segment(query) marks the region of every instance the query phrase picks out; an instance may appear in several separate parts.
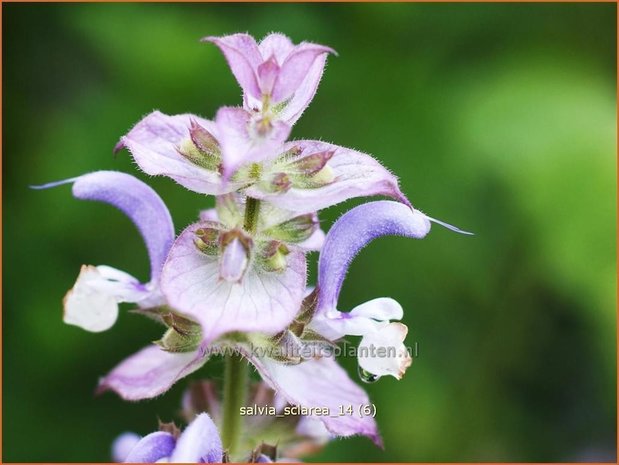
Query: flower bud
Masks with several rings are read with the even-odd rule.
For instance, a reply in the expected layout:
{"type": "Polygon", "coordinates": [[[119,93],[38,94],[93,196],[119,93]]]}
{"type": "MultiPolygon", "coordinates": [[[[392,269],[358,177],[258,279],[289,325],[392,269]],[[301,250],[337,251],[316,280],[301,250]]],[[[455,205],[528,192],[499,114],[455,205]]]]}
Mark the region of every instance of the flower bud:
{"type": "Polygon", "coordinates": [[[285,242],[294,243],[302,242],[308,239],[316,230],[318,226],[318,221],[316,215],[312,213],[309,214],[301,215],[267,229],[263,233],[267,236],[273,239],[285,242]]]}
{"type": "Polygon", "coordinates": [[[282,243],[278,241],[271,241],[263,248],[261,256],[263,268],[268,271],[282,272],[287,267],[286,256],[289,252],[288,248],[282,243]]]}
{"type": "Polygon", "coordinates": [[[282,172],[279,172],[274,174],[267,179],[262,180],[259,184],[260,188],[264,191],[270,193],[282,193],[288,191],[292,185],[290,178],[287,174],[282,172]]]}
{"type": "Polygon", "coordinates": [[[178,153],[191,162],[201,167],[212,171],[219,170],[221,160],[219,144],[212,134],[192,119],[189,131],[189,138],[183,140],[177,149],[178,153]]]}
{"type": "Polygon", "coordinates": [[[211,133],[201,126],[194,120],[192,119],[190,129],[190,137],[192,142],[199,151],[206,154],[219,155],[220,151],[219,142],[211,133]]]}
{"type": "Polygon", "coordinates": [[[208,227],[203,227],[205,228],[200,228],[195,231],[196,238],[194,239],[194,243],[199,250],[204,253],[208,255],[217,255],[219,248],[219,232],[216,228],[208,227]]]}
{"type": "Polygon", "coordinates": [[[326,166],[327,162],[331,159],[334,154],[334,151],[324,151],[305,156],[290,163],[290,171],[304,175],[309,176],[316,174],[326,166]]]}

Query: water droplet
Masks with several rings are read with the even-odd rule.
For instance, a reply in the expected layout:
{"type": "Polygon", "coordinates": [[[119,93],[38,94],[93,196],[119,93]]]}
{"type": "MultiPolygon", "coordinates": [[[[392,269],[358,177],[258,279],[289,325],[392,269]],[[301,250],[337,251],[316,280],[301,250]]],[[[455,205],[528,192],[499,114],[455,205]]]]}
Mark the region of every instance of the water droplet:
{"type": "Polygon", "coordinates": [[[380,377],[381,376],[375,375],[365,370],[359,366],[358,369],[358,374],[360,378],[363,382],[368,383],[368,384],[376,382],[380,377]]]}

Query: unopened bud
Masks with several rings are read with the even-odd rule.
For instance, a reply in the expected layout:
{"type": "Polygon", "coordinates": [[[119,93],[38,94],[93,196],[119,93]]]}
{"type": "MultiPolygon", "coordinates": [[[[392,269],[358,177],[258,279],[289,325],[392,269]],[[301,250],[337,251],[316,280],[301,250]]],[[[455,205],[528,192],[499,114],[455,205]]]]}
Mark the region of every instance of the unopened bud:
{"type": "Polygon", "coordinates": [[[316,230],[318,226],[318,222],[315,214],[311,213],[309,214],[301,215],[279,224],[268,229],[262,232],[267,236],[273,239],[288,242],[297,243],[307,240],[316,230]]]}
{"type": "Polygon", "coordinates": [[[316,174],[325,167],[327,163],[334,155],[334,151],[324,151],[305,156],[290,163],[290,171],[299,174],[309,176],[316,174]]]}
{"type": "Polygon", "coordinates": [[[194,233],[196,237],[194,241],[195,246],[202,252],[208,255],[217,255],[219,248],[219,230],[210,227],[198,228],[194,233]]]}
{"type": "Polygon", "coordinates": [[[190,129],[190,137],[193,143],[198,150],[206,154],[219,155],[220,151],[219,142],[211,133],[201,126],[194,120],[192,119],[190,129]]]}
{"type": "Polygon", "coordinates": [[[286,256],[289,252],[289,249],[282,243],[278,241],[271,241],[264,248],[261,255],[263,268],[267,271],[279,272],[285,270],[287,265],[286,256]]]}
{"type": "Polygon", "coordinates": [[[217,154],[210,152],[203,152],[195,145],[191,138],[187,138],[182,141],[177,149],[178,153],[192,163],[196,165],[211,171],[218,171],[221,162],[219,154],[217,154]]]}
{"type": "Polygon", "coordinates": [[[267,179],[263,180],[259,183],[260,188],[264,191],[270,193],[282,193],[288,191],[292,185],[290,178],[287,174],[282,172],[278,172],[271,176],[267,179]]]}

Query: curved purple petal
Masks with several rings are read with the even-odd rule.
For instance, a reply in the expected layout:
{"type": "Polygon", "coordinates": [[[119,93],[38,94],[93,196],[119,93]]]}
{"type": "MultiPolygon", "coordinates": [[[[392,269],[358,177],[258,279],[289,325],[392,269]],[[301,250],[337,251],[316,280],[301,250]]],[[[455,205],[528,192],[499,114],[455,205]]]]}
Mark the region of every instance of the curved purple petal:
{"type": "Polygon", "coordinates": [[[154,463],[161,459],[168,457],[173,453],[176,441],[172,434],[163,431],[159,431],[150,434],[141,439],[134,447],[125,459],[125,463],[154,463]]]}
{"type": "Polygon", "coordinates": [[[200,228],[200,223],[190,226],[180,234],[170,252],[161,277],[161,288],[169,303],[175,309],[192,317],[201,323],[204,339],[211,341],[220,335],[232,331],[257,331],[272,334],[279,332],[290,323],[299,309],[305,291],[306,279],[306,260],[303,252],[291,250],[286,257],[288,267],[282,272],[273,271],[267,272],[250,263],[241,281],[237,283],[221,280],[218,258],[200,252],[194,243],[196,230],[200,228]]]}
{"type": "Polygon", "coordinates": [[[325,168],[332,170],[333,181],[321,187],[305,188],[293,187],[284,193],[269,193],[262,191],[256,185],[247,189],[247,195],[266,200],[281,208],[299,213],[318,211],[352,198],[379,195],[384,195],[409,205],[408,201],[399,189],[397,177],[384,167],[371,156],[354,150],[319,141],[305,141],[288,142],[284,148],[290,151],[294,146],[301,149],[298,159],[317,153],[334,152],[325,168]]]}
{"type": "Polygon", "coordinates": [[[178,463],[221,463],[223,456],[223,449],[218,430],[211,418],[206,413],[202,413],[195,418],[191,423],[183,432],[179,438],[175,449],[170,459],[171,462],[178,463]]]}
{"type": "Polygon", "coordinates": [[[374,239],[387,235],[396,235],[421,239],[430,231],[430,222],[424,214],[401,203],[390,201],[377,201],[367,203],[351,209],[336,221],[327,234],[319,259],[318,282],[317,280],[318,295],[317,312],[321,312],[335,309],[343,281],[350,264],[359,251],[374,239]]]}
{"type": "Polygon", "coordinates": [[[369,404],[369,399],[365,391],[352,381],[345,371],[333,358],[327,357],[313,359],[296,365],[287,365],[265,358],[258,358],[248,352],[247,356],[267,383],[290,404],[306,407],[325,408],[329,409],[329,415],[311,417],[321,420],[330,433],[339,436],[363,435],[368,437],[376,444],[382,447],[382,441],[375,420],[370,416],[360,416],[360,406],[369,404]],[[350,405],[353,410],[352,414],[340,415],[340,408],[347,409],[350,405]]]}
{"type": "Polygon", "coordinates": [[[157,346],[153,345],[145,348],[124,360],[99,382],[98,392],[113,390],[124,399],[132,401],[147,399],[155,397],[167,391],[175,382],[200,368],[207,360],[201,350],[187,353],[172,353],[164,351],[157,346]]]}
{"type": "Polygon", "coordinates": [[[151,269],[151,280],[156,280],[159,275],[165,259],[174,239],[174,229],[170,213],[161,199],[153,189],[138,179],[125,173],[112,171],[98,171],[78,177],[74,181],[72,191],[74,196],[78,199],[100,201],[116,207],[128,216],[137,227],[144,240],[149,254],[151,269]]]}
{"type": "Polygon", "coordinates": [[[114,441],[112,445],[112,461],[119,463],[124,462],[127,457],[132,450],[140,441],[141,437],[135,433],[131,432],[125,432],[118,436],[114,441]]]}

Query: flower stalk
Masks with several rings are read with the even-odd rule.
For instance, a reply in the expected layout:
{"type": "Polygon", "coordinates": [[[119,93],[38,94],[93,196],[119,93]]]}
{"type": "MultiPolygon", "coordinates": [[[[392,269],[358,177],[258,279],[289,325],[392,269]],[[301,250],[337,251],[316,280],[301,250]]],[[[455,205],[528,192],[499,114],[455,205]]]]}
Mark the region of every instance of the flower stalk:
{"type": "Polygon", "coordinates": [[[260,201],[256,199],[251,197],[247,197],[245,210],[244,223],[244,228],[247,232],[251,233],[255,233],[257,225],[259,215],[260,207],[260,201]]]}
{"type": "Polygon", "coordinates": [[[244,404],[246,399],[248,378],[248,365],[239,354],[226,354],[225,359],[223,397],[223,414],[221,434],[223,446],[231,458],[235,456],[242,433],[243,420],[240,414],[240,409],[244,404]]]}

